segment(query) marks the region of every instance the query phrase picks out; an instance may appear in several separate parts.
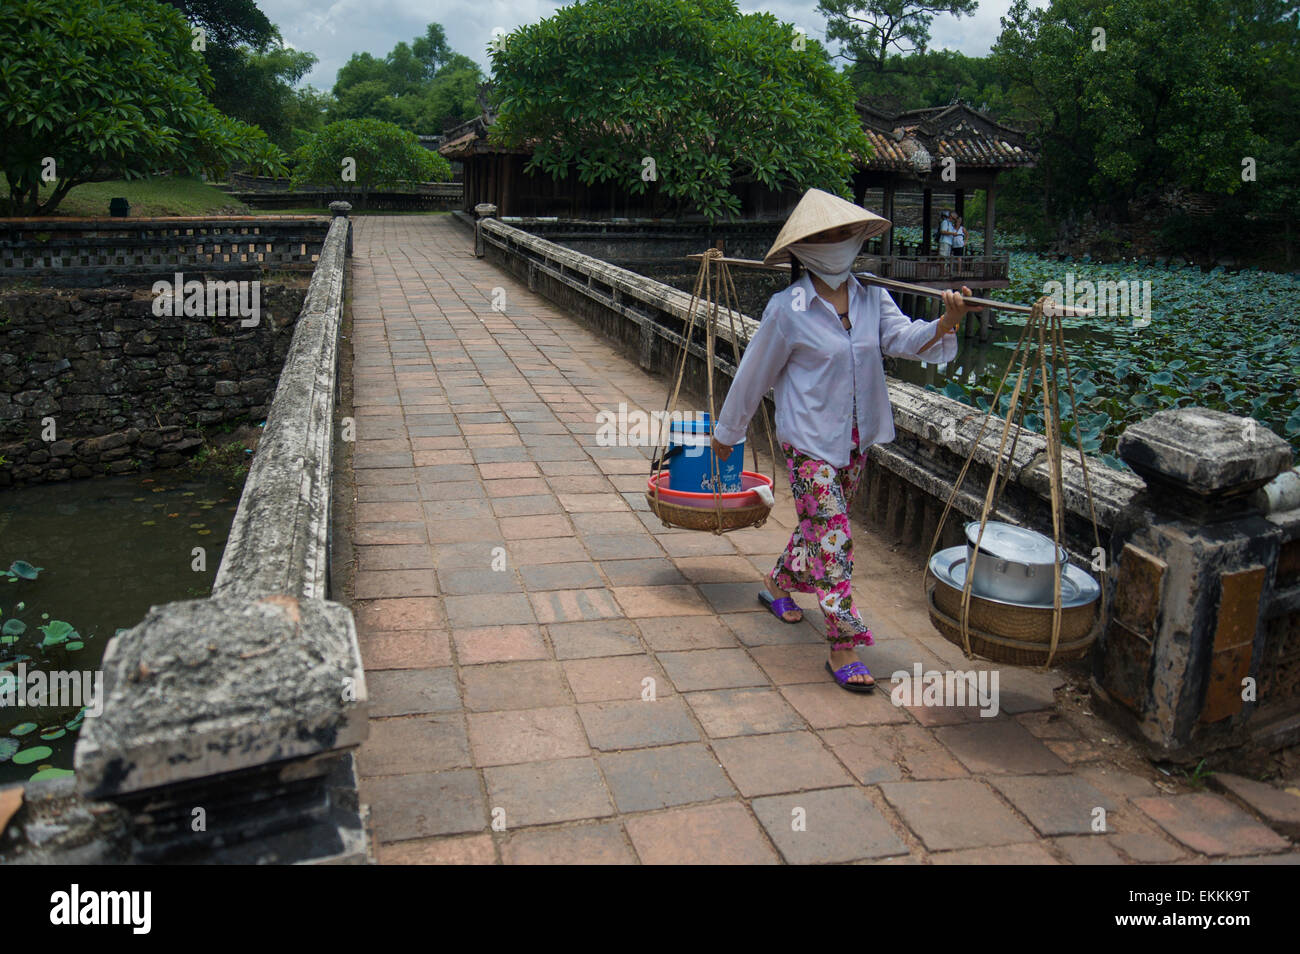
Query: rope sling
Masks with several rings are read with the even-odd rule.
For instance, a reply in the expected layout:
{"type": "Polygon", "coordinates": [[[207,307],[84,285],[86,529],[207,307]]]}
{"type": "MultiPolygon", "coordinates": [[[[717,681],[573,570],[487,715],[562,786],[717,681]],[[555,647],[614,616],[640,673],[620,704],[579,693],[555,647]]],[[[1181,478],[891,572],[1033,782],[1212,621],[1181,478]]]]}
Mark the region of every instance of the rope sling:
{"type": "MultiPolygon", "coordinates": [[[[1006,486],[1024,418],[1036,377],[1042,400],[1050,490],[1052,539],[1058,553],[1064,536],[1065,507],[1063,498],[1062,447],[1059,402],[1059,376],[1063,371],[1069,396],[1075,438],[1095,544],[1094,554],[1103,554],[1086,458],[1083,446],[1061,315],[1050,296],[1042,296],[1033,305],[1018,342],[953,487],[936,528],[926,560],[927,568],[935,553],[945,525],[1004,389],[1014,373],[1015,377],[997,451],[979,517],[979,531],[966,570],[961,593],[960,631],[961,645],[967,657],[972,657],[970,614],[973,581],[986,524],[1006,486]],[[1008,451],[1006,446],[1014,422],[1017,426],[1008,451]]],[[[1054,560],[1052,626],[1043,667],[1049,667],[1059,648],[1062,617],[1062,564],[1054,560]]],[[[1106,572],[1100,572],[1102,619],[1104,628],[1106,572]]],[[[926,572],[923,584],[929,593],[929,576],[926,572]]]]}
{"type": "MultiPolygon", "coordinates": [[[[740,344],[748,344],[748,336],[742,341],[737,325],[739,298],[722,251],[712,247],[702,255],[693,290],[680,347],[674,384],[665,403],[663,422],[668,423],[676,412],[697,321],[704,334],[710,439],[717,420],[714,385],[716,341],[719,336],[720,312],[725,310],[735,368],[740,366],[740,344]]],[[[646,496],[651,509],[665,525],[688,529],[711,530],[714,534],[763,525],[771,508],[762,502],[737,508],[723,508],[720,472],[716,455],[709,453],[713,509],[683,506],[661,499],[660,486],[665,474],[660,468],[669,450],[667,427],[661,435],[665,442],[656,445],[660,452],[653,458],[651,487],[646,496]]],[[[776,458],[773,430],[765,401],[760,404],[772,465],[772,481],[775,488],[776,458]]],[[[755,473],[760,469],[758,450],[751,444],[755,473]]]]}

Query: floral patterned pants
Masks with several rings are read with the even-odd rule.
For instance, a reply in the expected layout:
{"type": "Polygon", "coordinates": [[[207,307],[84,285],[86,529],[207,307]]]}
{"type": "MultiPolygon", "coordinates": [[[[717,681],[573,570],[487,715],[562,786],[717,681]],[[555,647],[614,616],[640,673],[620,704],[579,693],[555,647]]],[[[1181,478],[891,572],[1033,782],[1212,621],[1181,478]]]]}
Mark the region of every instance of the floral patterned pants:
{"type": "Polygon", "coordinates": [[[853,563],[849,512],[862,474],[865,458],[858,445],[859,433],[855,424],[852,434],[853,445],[848,466],[838,469],[823,461],[813,458],[782,442],[799,522],[770,577],[782,590],[815,593],[826,620],[826,635],[834,650],[874,644],[870,630],[865,626],[853,601],[851,586],[853,563]]]}

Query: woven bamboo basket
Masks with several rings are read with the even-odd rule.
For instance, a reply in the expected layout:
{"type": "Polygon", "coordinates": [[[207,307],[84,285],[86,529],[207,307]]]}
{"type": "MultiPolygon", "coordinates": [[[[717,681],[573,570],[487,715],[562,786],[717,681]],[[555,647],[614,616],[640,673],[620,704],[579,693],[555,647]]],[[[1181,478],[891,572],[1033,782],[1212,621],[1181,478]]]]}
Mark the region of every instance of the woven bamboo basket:
{"type": "Polygon", "coordinates": [[[718,509],[713,507],[692,507],[669,502],[661,498],[657,499],[654,493],[648,490],[644,493],[650,510],[668,525],[682,529],[695,530],[723,531],[762,526],[772,509],[762,502],[746,507],[718,509]]]}
{"type": "MultiPolygon", "coordinates": [[[[969,607],[969,623],[971,627],[1006,638],[1029,643],[1050,644],[1053,611],[1051,607],[1034,607],[1018,606],[986,599],[972,592],[969,607]]],[[[1086,605],[1062,609],[1060,644],[1084,638],[1093,627],[1097,618],[1098,602],[1094,601],[1086,605]]],[[[927,580],[934,584],[933,599],[936,608],[956,620],[960,620],[962,590],[940,582],[927,570],[927,580]]]]}
{"type": "MultiPolygon", "coordinates": [[[[1020,666],[1043,666],[1048,659],[1050,644],[1051,610],[1046,610],[1048,641],[1034,641],[1005,636],[989,632],[975,625],[975,609],[976,597],[972,596],[969,632],[971,652],[994,662],[1020,666]]],[[[945,612],[936,605],[936,591],[945,588],[940,585],[931,589],[928,596],[929,614],[933,625],[949,641],[959,647],[963,647],[962,628],[959,619],[945,612]]],[[[1077,661],[1084,658],[1095,640],[1096,632],[1090,630],[1085,636],[1069,641],[1065,640],[1066,626],[1063,617],[1061,637],[1055,652],[1051,657],[1053,662],[1077,661]]],[[[1025,609],[997,604],[1000,610],[1013,611],[1025,609]]],[[[1042,633],[1043,624],[1036,623],[1036,632],[1042,633]]],[[[1093,604],[1086,608],[1094,614],[1097,607],[1093,604]]],[[[1009,627],[1000,621],[999,628],[1004,630],[1009,627]]],[[[958,607],[960,612],[960,593],[957,593],[958,607]]],[[[1010,627],[1016,631],[1026,631],[1010,627]]]]}

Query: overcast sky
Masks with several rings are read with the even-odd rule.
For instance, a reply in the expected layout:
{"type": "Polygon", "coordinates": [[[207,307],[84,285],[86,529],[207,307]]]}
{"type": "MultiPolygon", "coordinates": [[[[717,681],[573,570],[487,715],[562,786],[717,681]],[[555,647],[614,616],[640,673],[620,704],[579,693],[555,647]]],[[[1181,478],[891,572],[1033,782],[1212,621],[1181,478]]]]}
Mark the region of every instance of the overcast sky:
{"type": "MultiPolygon", "coordinates": [[[[519,25],[543,19],[565,4],[543,0],[332,0],[258,0],[258,5],[277,26],[288,44],[315,53],[320,61],[305,81],[325,91],[332,87],[338,70],[354,52],[366,51],[382,58],[397,42],[421,35],[429,22],[442,23],[452,48],[478,61],[486,74],[490,65],[485,50],[496,27],[509,32],[519,25]]],[[[931,29],[931,47],[955,49],[973,56],[986,54],[1000,31],[999,19],[1011,5],[1011,0],[981,0],[976,14],[966,17],[937,16],[931,29]]],[[[740,9],[747,12],[769,11],[782,20],[803,27],[808,36],[823,39],[826,20],[816,12],[816,0],[739,0],[740,9]]],[[[1033,0],[1033,6],[1046,6],[1046,0],[1033,0]]]]}

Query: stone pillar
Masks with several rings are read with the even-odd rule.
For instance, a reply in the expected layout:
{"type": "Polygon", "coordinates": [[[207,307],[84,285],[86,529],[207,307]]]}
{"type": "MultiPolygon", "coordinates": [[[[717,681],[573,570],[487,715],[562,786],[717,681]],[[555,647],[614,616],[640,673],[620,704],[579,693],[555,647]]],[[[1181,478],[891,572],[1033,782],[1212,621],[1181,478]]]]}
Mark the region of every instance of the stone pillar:
{"type": "Polygon", "coordinates": [[[357,809],[351,754],[368,732],[366,688],[352,615],[346,607],[328,601],[272,595],[257,599],[223,596],[153,607],[142,622],[111,640],[103,661],[105,699],[100,714],[88,714],[74,756],[78,790],[89,798],[114,802],[131,817],[132,858],[146,863],[161,860],[260,863],[331,860],[365,861],[365,839],[357,809]]]}
{"type": "Polygon", "coordinates": [[[481,237],[480,225],[483,219],[497,216],[497,206],[491,203],[483,202],[475,205],[474,210],[476,218],[475,239],[475,254],[476,258],[482,258],[485,254],[481,237]]]}
{"type": "Polygon", "coordinates": [[[1100,708],[1136,733],[1154,758],[1193,761],[1214,749],[1239,744],[1257,704],[1251,689],[1259,683],[1266,627],[1262,610],[1270,602],[1281,542],[1280,528],[1262,515],[1253,492],[1292,465],[1289,444],[1249,419],[1200,408],[1185,408],[1160,412],[1126,429],[1117,452],[1148,484],[1112,527],[1110,613],[1094,654],[1093,691],[1100,708]]]}
{"type": "Polygon", "coordinates": [[[352,224],[350,220],[349,213],[352,207],[350,203],[343,201],[330,202],[329,207],[332,217],[343,217],[348,218],[348,230],[346,246],[346,251],[348,255],[352,255],[353,246],[352,224]]]}

